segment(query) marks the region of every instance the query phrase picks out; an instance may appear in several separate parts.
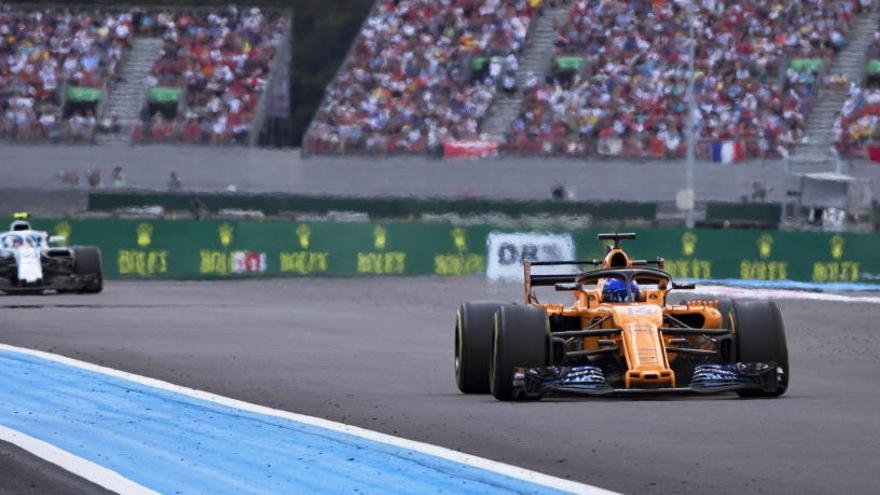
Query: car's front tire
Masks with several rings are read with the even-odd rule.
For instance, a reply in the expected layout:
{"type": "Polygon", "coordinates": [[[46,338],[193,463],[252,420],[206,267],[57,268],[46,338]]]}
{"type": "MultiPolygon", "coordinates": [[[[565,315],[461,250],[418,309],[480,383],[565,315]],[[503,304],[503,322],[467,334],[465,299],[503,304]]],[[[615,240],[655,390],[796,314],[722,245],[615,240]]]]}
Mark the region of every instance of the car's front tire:
{"type": "Polygon", "coordinates": [[[73,248],[74,252],[74,274],[81,277],[89,277],[89,281],[79,289],[79,293],[100,293],[103,288],[102,257],[100,249],[92,246],[78,246],[73,248]]]}
{"type": "Polygon", "coordinates": [[[746,363],[751,362],[774,363],[783,370],[776,390],[772,391],[751,390],[738,392],[741,397],[773,397],[782,395],[786,392],[790,376],[789,363],[784,325],[779,309],[775,302],[758,300],[745,301],[737,300],[732,303],[732,317],[736,346],[736,357],[737,361],[746,363]]]}
{"type": "Polygon", "coordinates": [[[490,389],[492,394],[496,399],[504,401],[527,398],[516,395],[513,384],[515,368],[527,368],[547,366],[550,342],[549,320],[544,310],[540,307],[511,305],[504,305],[499,308],[495,315],[492,358],[490,368],[491,381],[490,389]]]}

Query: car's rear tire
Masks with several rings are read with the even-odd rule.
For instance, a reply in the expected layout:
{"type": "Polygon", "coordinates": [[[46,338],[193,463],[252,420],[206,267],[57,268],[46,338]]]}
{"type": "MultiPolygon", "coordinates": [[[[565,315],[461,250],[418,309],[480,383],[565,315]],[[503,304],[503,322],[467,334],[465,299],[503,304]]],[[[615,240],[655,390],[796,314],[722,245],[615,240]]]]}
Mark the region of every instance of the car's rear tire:
{"type": "Polygon", "coordinates": [[[736,359],[740,362],[750,362],[775,363],[783,372],[779,379],[777,389],[773,391],[760,391],[752,390],[737,392],[741,397],[772,397],[784,394],[787,389],[790,373],[784,324],[778,307],[775,302],[770,301],[752,300],[754,301],[734,301],[732,307],[733,319],[732,317],[736,346],[736,359]]]}
{"type": "Polygon", "coordinates": [[[457,386],[461,392],[469,394],[485,394],[490,392],[489,379],[489,370],[491,355],[495,313],[503,304],[491,302],[475,302],[462,304],[456,313],[455,336],[455,377],[457,386]]]}
{"type": "Polygon", "coordinates": [[[92,276],[91,280],[78,289],[79,293],[100,293],[103,288],[102,261],[101,253],[99,248],[91,246],[78,246],[73,248],[75,260],[74,263],[74,274],[81,277],[92,276]]]}
{"type": "Polygon", "coordinates": [[[549,321],[544,310],[540,307],[511,305],[504,305],[499,308],[495,315],[492,358],[490,368],[490,391],[495,398],[504,401],[530,398],[516,395],[513,384],[515,369],[547,366],[550,341],[549,321]]]}

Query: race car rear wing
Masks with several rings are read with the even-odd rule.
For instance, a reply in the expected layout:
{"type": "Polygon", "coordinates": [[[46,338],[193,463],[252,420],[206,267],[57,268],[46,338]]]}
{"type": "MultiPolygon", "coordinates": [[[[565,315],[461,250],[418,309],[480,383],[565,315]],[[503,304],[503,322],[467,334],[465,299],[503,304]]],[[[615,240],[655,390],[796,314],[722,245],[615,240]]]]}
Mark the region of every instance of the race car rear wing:
{"type": "Polygon", "coordinates": [[[580,273],[541,274],[532,274],[532,266],[600,266],[604,260],[594,259],[592,260],[570,261],[523,261],[524,277],[525,300],[526,304],[537,302],[532,291],[532,287],[558,286],[556,284],[574,284],[580,273]]]}

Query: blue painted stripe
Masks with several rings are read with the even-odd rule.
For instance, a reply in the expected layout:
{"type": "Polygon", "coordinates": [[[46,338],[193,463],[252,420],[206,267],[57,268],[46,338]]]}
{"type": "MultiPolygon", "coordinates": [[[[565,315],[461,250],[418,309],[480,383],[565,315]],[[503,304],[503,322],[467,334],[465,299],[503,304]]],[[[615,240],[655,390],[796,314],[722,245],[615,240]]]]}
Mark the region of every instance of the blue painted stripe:
{"type": "Polygon", "coordinates": [[[73,454],[96,463],[146,487],[164,493],[331,493],[351,492],[388,493],[560,493],[555,490],[490,471],[384,443],[281,418],[254,413],[12,351],[0,350],[0,424],[54,445],[73,454]]]}

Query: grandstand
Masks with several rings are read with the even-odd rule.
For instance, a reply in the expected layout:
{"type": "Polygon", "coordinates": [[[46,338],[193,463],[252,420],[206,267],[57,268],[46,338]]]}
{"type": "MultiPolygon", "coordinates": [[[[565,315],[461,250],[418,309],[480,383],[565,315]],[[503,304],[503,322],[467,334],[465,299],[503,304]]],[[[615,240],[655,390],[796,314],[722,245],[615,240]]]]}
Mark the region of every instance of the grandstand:
{"type": "Polygon", "coordinates": [[[310,152],[362,151],[367,152],[425,152],[436,149],[446,140],[473,139],[479,136],[480,125],[497,91],[511,91],[521,52],[535,11],[526,0],[503,0],[434,2],[429,0],[392,1],[379,0],[370,13],[346,61],[329,87],[305,138],[303,147],[310,152]]]}
{"type": "MultiPolygon", "coordinates": [[[[831,150],[844,157],[880,156],[880,12],[872,0],[744,1],[708,0],[375,0],[303,138],[303,153],[429,154],[506,154],[673,160],[685,157],[691,35],[695,40],[696,158],[720,161],[790,157],[796,161],[826,161],[831,150]]],[[[268,118],[290,119],[291,13],[256,7],[159,7],[4,4],[0,6],[0,137],[6,141],[114,144],[145,143],[256,144],[268,118]]]]}
{"type": "Polygon", "coordinates": [[[0,107],[3,111],[0,117],[0,129],[5,138],[21,141],[47,139],[71,141],[90,140],[97,125],[95,100],[107,82],[117,77],[117,68],[123,52],[129,44],[131,35],[131,20],[129,15],[89,10],[49,9],[17,10],[8,5],[0,5],[0,107]]]}
{"type": "Polygon", "coordinates": [[[221,144],[255,142],[270,107],[263,97],[271,83],[288,85],[274,74],[289,71],[290,43],[289,15],[253,7],[241,9],[231,6],[224,9],[180,8],[17,6],[3,4],[0,10],[0,131],[5,139],[20,142],[65,142],[120,143],[156,141],[221,144]]]}
{"type": "Polygon", "coordinates": [[[833,116],[828,114],[828,120],[833,122],[830,131],[826,129],[825,142],[832,141],[835,151],[841,156],[852,158],[867,158],[873,161],[880,161],[880,102],[880,16],[875,12],[864,21],[871,27],[872,34],[860,39],[864,55],[851,61],[851,70],[847,73],[834,76],[825,83],[835,96],[829,103],[829,112],[834,111],[833,116]]]}
{"type": "Polygon", "coordinates": [[[609,2],[581,0],[575,2],[556,34],[558,50],[547,82],[531,88],[524,98],[522,112],[512,123],[507,144],[512,150],[546,154],[609,155],[662,158],[684,156],[687,113],[686,91],[691,43],[688,25],[692,20],[696,42],[695,76],[698,138],[708,145],[698,147],[698,156],[711,157],[712,143],[733,142],[740,156],[788,155],[788,148],[802,139],[806,117],[815,96],[819,71],[846,45],[855,2],[704,2],[695,6],[685,2],[609,2]]]}
{"type": "Polygon", "coordinates": [[[618,1],[578,0],[569,2],[450,2],[427,8],[428,2],[377,2],[342,68],[329,88],[306,137],[303,150],[310,153],[367,152],[376,153],[435,152],[449,141],[498,142],[504,152],[548,155],[675,159],[685,155],[690,39],[690,19],[694,27],[697,157],[728,160],[787,157],[799,148],[815,156],[819,136],[831,127],[826,115],[827,80],[848,76],[877,25],[877,11],[870,0],[794,1],[618,1]],[[490,6],[510,12],[527,30],[524,39],[519,38],[520,27],[479,13],[490,6]],[[441,31],[438,20],[458,11],[452,30],[441,31]],[[490,41],[475,46],[471,39],[490,41]],[[819,105],[818,118],[810,114],[819,105]]]}

